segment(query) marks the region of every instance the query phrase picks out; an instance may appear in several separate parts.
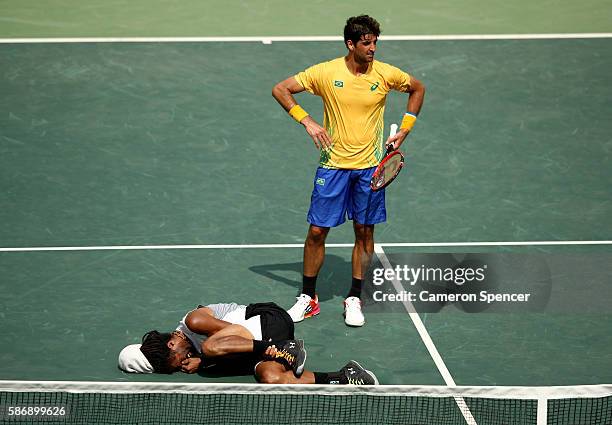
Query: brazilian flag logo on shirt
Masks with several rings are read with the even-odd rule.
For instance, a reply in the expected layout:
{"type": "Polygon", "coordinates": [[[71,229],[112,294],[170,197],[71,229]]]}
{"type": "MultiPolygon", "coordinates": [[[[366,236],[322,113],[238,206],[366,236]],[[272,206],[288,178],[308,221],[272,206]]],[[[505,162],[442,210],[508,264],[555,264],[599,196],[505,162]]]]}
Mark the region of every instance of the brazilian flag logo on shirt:
{"type": "Polygon", "coordinates": [[[371,86],[370,89],[371,91],[375,91],[378,87],[380,83],[378,82],[377,82],[371,86]]]}
{"type": "Polygon", "coordinates": [[[342,82],[344,81],[338,80],[334,80],[334,85],[335,87],[339,87],[342,88],[344,83],[342,82]]]}

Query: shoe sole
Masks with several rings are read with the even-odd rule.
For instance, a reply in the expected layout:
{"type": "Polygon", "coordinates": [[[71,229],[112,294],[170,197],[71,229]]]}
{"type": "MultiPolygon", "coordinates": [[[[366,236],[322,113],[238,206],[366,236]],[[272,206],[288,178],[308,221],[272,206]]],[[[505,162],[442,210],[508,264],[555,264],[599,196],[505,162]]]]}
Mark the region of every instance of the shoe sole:
{"type": "Polygon", "coordinates": [[[304,320],[305,319],[310,318],[316,316],[320,313],[320,310],[313,313],[309,313],[304,315],[301,319],[297,320],[295,320],[292,318],[293,323],[298,323],[304,320]]]}
{"type": "Polygon", "coordinates": [[[313,317],[319,314],[320,312],[320,308],[318,304],[317,304],[316,308],[313,311],[309,312],[305,312],[301,319],[297,320],[293,319],[290,314],[290,316],[292,320],[294,323],[298,323],[302,321],[307,318],[313,317]]]}
{"type": "Polygon", "coordinates": [[[320,312],[320,308],[318,305],[317,308],[310,312],[304,314],[304,318],[308,318],[313,317],[319,314],[320,312]]]}
{"type": "Polygon", "coordinates": [[[344,313],[343,312],[344,321],[347,326],[352,327],[360,327],[364,325],[365,324],[365,320],[359,323],[351,323],[347,322],[346,318],[346,314],[344,313]]]}
{"type": "Polygon", "coordinates": [[[358,324],[350,323],[348,323],[345,319],[345,324],[350,327],[362,327],[365,323],[365,321],[362,322],[358,324]]]}
{"type": "Polygon", "coordinates": [[[303,373],[307,356],[307,352],[304,346],[304,341],[302,340],[297,340],[300,348],[303,353],[303,360],[302,358],[300,362],[299,360],[301,359],[296,359],[296,361],[299,361],[295,370],[294,374],[299,378],[303,373]]]}
{"type": "Polygon", "coordinates": [[[379,385],[379,382],[375,374],[371,371],[366,369],[360,365],[357,361],[353,360],[349,361],[355,364],[361,369],[365,371],[374,381],[374,384],[372,385],[379,385]]]}
{"type": "MultiPolygon", "coordinates": [[[[362,322],[358,323],[351,323],[347,322],[346,317],[346,311],[344,311],[343,314],[345,324],[350,327],[360,327],[364,325],[365,323],[365,317],[364,320],[362,322]]],[[[346,306],[345,304],[345,308],[346,310],[346,306]]]]}

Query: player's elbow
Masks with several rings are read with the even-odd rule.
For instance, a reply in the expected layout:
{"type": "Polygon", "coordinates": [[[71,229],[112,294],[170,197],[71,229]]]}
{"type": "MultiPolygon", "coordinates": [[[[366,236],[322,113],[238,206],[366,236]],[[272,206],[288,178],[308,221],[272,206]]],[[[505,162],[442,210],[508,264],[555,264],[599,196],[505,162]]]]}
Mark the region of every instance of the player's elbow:
{"type": "Polygon", "coordinates": [[[197,310],[195,310],[188,314],[185,320],[185,324],[190,331],[206,335],[211,335],[210,328],[209,316],[197,310]]]}
{"type": "Polygon", "coordinates": [[[193,330],[197,328],[198,323],[198,320],[196,316],[190,313],[187,316],[185,319],[185,324],[189,330],[193,331],[193,330]]]}
{"type": "Polygon", "coordinates": [[[426,88],[424,84],[420,81],[415,79],[412,83],[411,85],[412,91],[418,93],[422,95],[424,95],[426,91],[426,88]]]}
{"type": "Polygon", "coordinates": [[[283,86],[282,82],[280,82],[273,87],[272,92],[272,96],[276,99],[277,99],[281,98],[284,93],[286,92],[286,88],[283,86]]]}
{"type": "Polygon", "coordinates": [[[422,96],[424,96],[426,91],[426,87],[422,82],[421,85],[421,90],[422,96]]]}

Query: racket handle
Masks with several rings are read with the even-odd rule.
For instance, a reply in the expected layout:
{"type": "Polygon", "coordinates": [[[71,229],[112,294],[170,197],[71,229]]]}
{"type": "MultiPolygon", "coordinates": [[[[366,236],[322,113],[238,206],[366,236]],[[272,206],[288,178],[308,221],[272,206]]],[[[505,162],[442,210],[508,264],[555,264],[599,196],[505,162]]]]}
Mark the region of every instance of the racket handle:
{"type": "Polygon", "coordinates": [[[390,136],[392,136],[396,135],[398,129],[398,125],[394,123],[395,124],[391,124],[390,129],[390,136]]]}

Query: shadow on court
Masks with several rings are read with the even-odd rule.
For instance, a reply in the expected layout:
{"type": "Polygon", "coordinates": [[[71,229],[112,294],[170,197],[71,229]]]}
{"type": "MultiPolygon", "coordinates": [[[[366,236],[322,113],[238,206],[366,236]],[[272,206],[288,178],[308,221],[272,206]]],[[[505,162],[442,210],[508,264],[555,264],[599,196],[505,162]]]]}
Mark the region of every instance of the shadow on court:
{"type": "MultiPolygon", "coordinates": [[[[326,255],[325,260],[317,281],[317,293],[320,301],[325,301],[333,299],[335,297],[345,297],[350,288],[352,272],[351,260],[335,255],[326,255]]],[[[256,265],[248,268],[249,270],[265,277],[295,288],[297,293],[301,292],[302,284],[301,280],[303,263],[301,261],[288,263],[256,265]],[[295,279],[284,276],[288,272],[295,273],[295,279]]]]}

